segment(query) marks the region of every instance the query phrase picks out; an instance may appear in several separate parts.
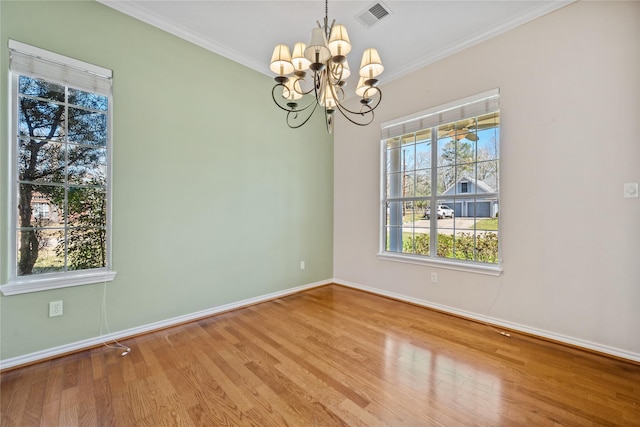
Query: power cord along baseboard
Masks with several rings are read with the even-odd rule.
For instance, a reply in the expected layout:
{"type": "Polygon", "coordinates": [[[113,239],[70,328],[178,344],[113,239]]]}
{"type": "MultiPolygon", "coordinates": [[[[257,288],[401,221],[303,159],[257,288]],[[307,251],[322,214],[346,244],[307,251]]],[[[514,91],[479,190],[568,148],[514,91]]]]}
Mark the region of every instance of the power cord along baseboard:
{"type": "MultiPolygon", "coordinates": [[[[107,334],[111,332],[108,324],[107,313],[107,305],[106,300],[107,288],[107,284],[106,280],[103,284],[103,289],[102,302],[100,322],[100,328],[99,332],[101,336],[106,332],[107,334]]],[[[109,344],[106,342],[102,343],[105,347],[118,350],[123,350],[121,354],[122,357],[126,356],[132,351],[130,347],[122,344],[114,339],[113,344],[109,344]]]]}

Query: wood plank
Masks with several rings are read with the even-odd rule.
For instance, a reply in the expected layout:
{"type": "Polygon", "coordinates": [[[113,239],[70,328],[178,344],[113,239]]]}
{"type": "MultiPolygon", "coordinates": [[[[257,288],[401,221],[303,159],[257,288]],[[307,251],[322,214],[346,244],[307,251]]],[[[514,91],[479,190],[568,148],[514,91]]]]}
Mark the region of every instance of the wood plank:
{"type": "Polygon", "coordinates": [[[519,334],[503,337],[497,328],[337,285],[329,285],[127,340],[132,352],[123,358],[119,349],[97,348],[0,374],[0,424],[10,426],[50,425],[229,426],[414,426],[491,425],[518,426],[595,425],[640,427],[640,366],[634,364],[519,334]]]}

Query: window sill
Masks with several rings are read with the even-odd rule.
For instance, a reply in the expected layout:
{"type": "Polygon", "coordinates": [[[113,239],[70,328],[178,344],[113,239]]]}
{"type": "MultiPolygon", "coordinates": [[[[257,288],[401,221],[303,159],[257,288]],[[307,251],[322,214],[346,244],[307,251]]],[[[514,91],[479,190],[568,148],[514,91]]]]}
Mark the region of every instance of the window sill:
{"type": "Polygon", "coordinates": [[[499,276],[502,272],[502,268],[496,265],[487,265],[476,263],[454,261],[450,261],[442,259],[435,259],[418,256],[414,256],[407,254],[396,254],[385,252],[377,254],[378,259],[399,262],[422,265],[426,265],[446,269],[495,276],[499,276]]]}
{"type": "Polygon", "coordinates": [[[56,274],[44,274],[36,277],[32,276],[15,279],[4,285],[0,286],[0,290],[4,296],[7,296],[69,287],[113,281],[116,275],[115,271],[98,270],[100,271],[93,271],[56,274]]]}

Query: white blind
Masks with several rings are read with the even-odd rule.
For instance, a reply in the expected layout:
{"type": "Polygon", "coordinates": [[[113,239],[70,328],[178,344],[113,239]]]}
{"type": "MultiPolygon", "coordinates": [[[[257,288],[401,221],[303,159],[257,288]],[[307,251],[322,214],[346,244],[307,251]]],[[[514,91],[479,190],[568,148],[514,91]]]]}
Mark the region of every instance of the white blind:
{"type": "Polygon", "coordinates": [[[70,58],[9,39],[10,63],[10,71],[43,79],[82,90],[108,96],[111,94],[112,74],[111,70],[70,58]]]}
{"type": "Polygon", "coordinates": [[[395,137],[440,125],[497,111],[499,110],[499,89],[495,89],[480,94],[414,114],[396,119],[382,124],[382,139],[386,139],[395,137]]]}

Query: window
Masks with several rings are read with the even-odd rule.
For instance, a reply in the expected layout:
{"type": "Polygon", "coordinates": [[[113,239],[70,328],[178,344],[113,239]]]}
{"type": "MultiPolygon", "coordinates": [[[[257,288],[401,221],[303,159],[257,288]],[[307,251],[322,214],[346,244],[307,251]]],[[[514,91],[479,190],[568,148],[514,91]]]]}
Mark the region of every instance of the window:
{"type": "Polygon", "coordinates": [[[9,169],[12,174],[11,194],[12,252],[12,264],[9,283],[0,288],[5,295],[112,280],[115,274],[110,267],[110,205],[111,93],[111,71],[11,40],[9,44],[10,58],[12,113],[11,152],[9,169]]]}
{"type": "Polygon", "coordinates": [[[500,272],[498,213],[499,203],[499,139],[500,131],[499,92],[495,90],[382,125],[382,197],[381,258],[419,263],[436,264],[443,267],[496,274],[500,272]]]}

